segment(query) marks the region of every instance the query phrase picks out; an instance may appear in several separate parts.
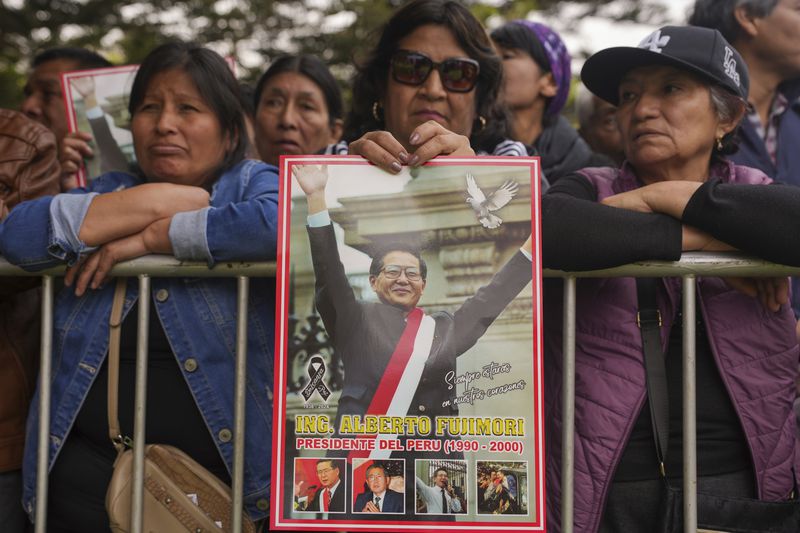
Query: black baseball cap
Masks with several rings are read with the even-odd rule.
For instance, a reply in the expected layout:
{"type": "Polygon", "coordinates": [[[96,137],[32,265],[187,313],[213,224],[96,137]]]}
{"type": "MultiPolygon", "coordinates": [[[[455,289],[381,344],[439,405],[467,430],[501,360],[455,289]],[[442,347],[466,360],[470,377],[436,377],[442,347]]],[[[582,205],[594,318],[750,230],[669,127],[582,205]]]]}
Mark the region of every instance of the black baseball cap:
{"type": "Polygon", "coordinates": [[[671,66],[694,73],[711,82],[746,100],[749,87],[749,74],[745,63],[741,56],[725,39],[719,31],[709,28],[690,26],[665,26],[650,34],[636,47],[614,47],[597,52],[586,61],[581,72],[582,81],[593,93],[614,105],[618,105],[618,88],[623,77],[633,68],[655,65],[671,66]]]}

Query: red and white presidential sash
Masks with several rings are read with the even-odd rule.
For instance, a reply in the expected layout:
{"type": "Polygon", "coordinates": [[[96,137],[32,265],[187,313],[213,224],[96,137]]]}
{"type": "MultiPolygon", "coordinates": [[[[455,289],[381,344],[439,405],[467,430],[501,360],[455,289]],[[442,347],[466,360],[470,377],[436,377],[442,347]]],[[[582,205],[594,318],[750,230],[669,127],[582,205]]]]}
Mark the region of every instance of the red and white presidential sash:
{"type": "MultiPolygon", "coordinates": [[[[434,336],[435,320],[417,307],[408,314],[406,326],[391,357],[365,415],[406,416],[420,381],[425,364],[430,354],[434,336]]],[[[392,453],[390,449],[378,449],[380,443],[376,442],[375,450],[352,450],[347,457],[351,459],[357,457],[368,457],[372,459],[388,459],[392,453]]],[[[398,435],[369,436],[377,441],[398,439],[398,435]]]]}

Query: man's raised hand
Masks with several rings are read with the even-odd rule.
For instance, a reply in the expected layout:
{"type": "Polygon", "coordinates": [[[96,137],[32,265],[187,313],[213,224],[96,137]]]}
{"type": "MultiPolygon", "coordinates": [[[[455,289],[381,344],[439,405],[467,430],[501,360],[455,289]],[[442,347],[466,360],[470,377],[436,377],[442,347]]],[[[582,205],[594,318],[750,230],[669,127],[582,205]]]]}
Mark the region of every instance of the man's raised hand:
{"type": "Polygon", "coordinates": [[[293,165],[292,170],[297,181],[304,193],[306,194],[309,214],[314,214],[326,210],[327,206],[325,200],[325,189],[328,179],[327,165],[293,165]]]}
{"type": "Polygon", "coordinates": [[[327,165],[293,165],[292,170],[297,181],[301,188],[307,196],[311,195],[315,193],[324,192],[328,179],[327,165]]]}

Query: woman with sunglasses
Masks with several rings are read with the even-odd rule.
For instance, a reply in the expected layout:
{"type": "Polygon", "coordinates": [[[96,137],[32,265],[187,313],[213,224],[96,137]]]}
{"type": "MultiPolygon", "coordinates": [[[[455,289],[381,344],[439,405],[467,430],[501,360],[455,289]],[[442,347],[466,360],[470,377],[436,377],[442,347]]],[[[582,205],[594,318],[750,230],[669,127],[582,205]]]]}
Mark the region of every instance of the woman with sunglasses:
{"type": "Polygon", "coordinates": [[[413,0],[399,9],[384,26],[377,44],[360,67],[353,83],[353,108],[345,120],[344,142],[328,147],[328,153],[348,153],[361,155],[389,172],[398,173],[403,165],[418,166],[438,155],[468,156],[477,154],[526,155],[525,145],[510,140],[507,116],[498,99],[502,78],[502,66],[480,22],[461,4],[452,0],[413,0]]]}
{"type": "Polygon", "coordinates": [[[503,100],[511,113],[511,137],[526,144],[528,148],[528,154],[541,156],[542,169],[551,184],[561,177],[588,166],[605,166],[594,161],[591,149],[564,117],[560,113],[568,98],[571,76],[570,55],[560,36],[547,25],[525,20],[514,20],[491,32],[491,37],[502,59],[504,79],[503,88],[503,100]]]}

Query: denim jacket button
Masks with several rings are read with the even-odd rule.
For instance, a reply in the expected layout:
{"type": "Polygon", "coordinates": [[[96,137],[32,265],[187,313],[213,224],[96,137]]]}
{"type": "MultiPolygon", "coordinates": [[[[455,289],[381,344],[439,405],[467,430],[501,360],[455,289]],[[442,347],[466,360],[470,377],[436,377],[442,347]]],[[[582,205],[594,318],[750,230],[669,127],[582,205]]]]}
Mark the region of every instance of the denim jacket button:
{"type": "Polygon", "coordinates": [[[161,303],[165,302],[168,298],[169,294],[168,290],[165,289],[161,289],[157,291],[156,296],[156,300],[161,303]]]}
{"type": "Polygon", "coordinates": [[[265,498],[261,498],[256,501],[256,508],[262,511],[268,511],[269,509],[269,501],[265,498]]]}
{"type": "Polygon", "coordinates": [[[188,372],[193,372],[197,369],[198,365],[196,359],[192,358],[190,358],[185,361],[183,365],[185,370],[188,372]]]}
{"type": "Polygon", "coordinates": [[[232,433],[229,429],[225,428],[227,429],[223,429],[218,433],[218,437],[220,441],[225,443],[229,442],[232,438],[232,433]]]}

